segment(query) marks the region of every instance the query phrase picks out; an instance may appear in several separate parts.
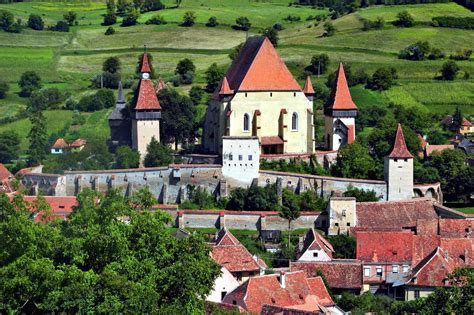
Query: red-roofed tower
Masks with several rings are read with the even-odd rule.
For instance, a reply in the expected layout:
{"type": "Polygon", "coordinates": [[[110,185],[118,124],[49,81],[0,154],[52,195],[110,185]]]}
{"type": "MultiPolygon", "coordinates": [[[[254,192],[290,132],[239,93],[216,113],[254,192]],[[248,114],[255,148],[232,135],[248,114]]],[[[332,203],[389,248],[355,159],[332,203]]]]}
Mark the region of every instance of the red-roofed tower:
{"type": "Polygon", "coordinates": [[[141,68],[141,79],[138,86],[134,101],[132,113],[132,147],[139,152],[142,160],[144,159],[148,145],[153,138],[160,142],[160,130],[161,106],[158,100],[152,81],[150,80],[151,70],[146,51],[143,56],[141,68]]]}
{"type": "Polygon", "coordinates": [[[398,124],[395,138],[392,150],[385,158],[384,163],[384,177],[387,184],[387,200],[391,201],[394,200],[402,200],[411,199],[413,196],[413,156],[409,151],[406,144],[401,124],[398,124]]]}
{"type": "Polygon", "coordinates": [[[346,144],[352,144],[355,140],[355,118],[357,115],[357,107],[351,97],[344,70],[342,63],[338,67],[337,75],[332,90],[330,98],[324,109],[325,117],[326,141],[326,145],[329,150],[337,150],[342,146],[346,144]]]}

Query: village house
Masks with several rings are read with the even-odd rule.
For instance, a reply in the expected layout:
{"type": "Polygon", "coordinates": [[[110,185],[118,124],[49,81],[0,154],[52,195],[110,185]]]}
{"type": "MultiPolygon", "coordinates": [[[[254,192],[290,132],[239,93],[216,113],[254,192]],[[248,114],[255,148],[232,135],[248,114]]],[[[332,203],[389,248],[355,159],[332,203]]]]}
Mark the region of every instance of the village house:
{"type": "Polygon", "coordinates": [[[255,314],[281,314],[282,309],[288,312],[315,312],[321,314],[345,314],[342,310],[336,306],[328,292],[321,277],[306,277],[303,271],[258,276],[251,278],[233,291],[226,295],[223,302],[227,304],[237,305],[243,308],[247,312],[255,314]]]}
{"type": "Polygon", "coordinates": [[[474,133],[474,126],[467,118],[463,117],[460,124],[459,128],[456,128],[453,123],[453,116],[449,115],[445,117],[441,123],[442,125],[448,129],[457,133],[458,134],[465,135],[469,134],[474,133]]]}
{"type": "Polygon", "coordinates": [[[316,232],[314,228],[310,228],[304,237],[300,237],[299,248],[298,250],[297,261],[328,261],[332,259],[332,255],[334,251],[332,246],[323,236],[316,232]]]}
{"type": "Polygon", "coordinates": [[[14,177],[6,167],[1,163],[0,164],[0,193],[12,193],[14,190],[12,183],[12,181],[14,177]]]}
{"type": "Polygon", "coordinates": [[[64,154],[68,152],[76,153],[79,152],[84,148],[87,143],[87,141],[79,138],[75,140],[70,144],[69,144],[62,138],[58,138],[53,145],[51,149],[51,154],[64,154]]]}

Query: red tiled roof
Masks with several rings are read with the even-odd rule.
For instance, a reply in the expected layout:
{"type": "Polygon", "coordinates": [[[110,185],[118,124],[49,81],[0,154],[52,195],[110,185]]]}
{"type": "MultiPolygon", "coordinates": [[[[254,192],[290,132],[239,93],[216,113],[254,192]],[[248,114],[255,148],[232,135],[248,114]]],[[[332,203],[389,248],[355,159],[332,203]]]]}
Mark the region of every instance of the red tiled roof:
{"type": "Polygon", "coordinates": [[[457,238],[461,237],[474,238],[473,232],[474,228],[474,221],[470,220],[460,219],[439,219],[439,232],[442,237],[453,237],[457,238]]]}
{"type": "Polygon", "coordinates": [[[234,93],[234,91],[230,89],[230,87],[227,79],[225,75],[220,86],[219,93],[219,95],[225,96],[226,95],[230,95],[234,93]]]}
{"type": "Polygon", "coordinates": [[[148,54],[146,53],[143,54],[142,64],[140,72],[143,73],[151,73],[151,69],[149,65],[148,58],[148,54]]]}
{"type": "Polygon", "coordinates": [[[33,167],[28,167],[30,168],[23,168],[19,170],[16,174],[20,175],[24,175],[32,172],[33,171],[33,167]]]}
{"type": "Polygon", "coordinates": [[[303,253],[308,250],[323,250],[328,256],[332,258],[332,254],[334,250],[331,244],[322,236],[318,233],[312,228],[310,229],[309,229],[305,236],[303,243],[302,253],[303,253]]]}
{"type": "Polygon", "coordinates": [[[263,136],[265,137],[261,137],[261,145],[274,145],[283,144],[284,142],[280,136],[263,136]]]}
{"type": "Polygon", "coordinates": [[[53,145],[52,148],[56,149],[60,149],[68,147],[68,145],[64,139],[62,138],[58,138],[53,145]]]}
{"type": "Polygon", "coordinates": [[[440,238],[440,247],[444,249],[449,255],[451,257],[455,260],[456,264],[460,267],[466,267],[464,266],[474,267],[474,240],[471,238],[440,238]]]}
{"type": "Polygon", "coordinates": [[[428,157],[432,155],[432,153],[436,151],[440,152],[446,150],[454,149],[455,148],[454,145],[433,145],[427,144],[426,147],[426,154],[428,157]]]}
{"type": "Polygon", "coordinates": [[[235,237],[231,232],[224,228],[219,231],[215,242],[217,246],[228,245],[241,245],[241,244],[235,237]]]}
{"type": "Polygon", "coordinates": [[[87,144],[87,141],[83,139],[77,138],[79,139],[77,139],[69,145],[71,146],[69,147],[79,147],[83,146],[87,144]]]}
{"type": "Polygon", "coordinates": [[[142,79],[139,85],[139,89],[137,103],[134,110],[161,110],[161,106],[156,95],[155,91],[153,87],[152,81],[148,79],[142,79]]]}
{"type": "Polygon", "coordinates": [[[222,302],[229,303],[236,301],[238,305],[243,305],[246,311],[257,314],[261,312],[263,305],[267,305],[307,311],[318,311],[321,305],[332,305],[334,304],[327,291],[321,278],[306,278],[304,272],[293,272],[282,275],[272,274],[274,275],[257,276],[251,278],[226,296],[222,302]],[[283,276],[285,279],[285,286],[280,282],[283,276]]]}
{"type": "Polygon", "coordinates": [[[399,201],[373,202],[365,202],[357,203],[356,207],[357,215],[357,227],[359,228],[376,230],[379,229],[401,229],[404,227],[417,227],[417,220],[437,220],[438,217],[432,200],[423,198],[418,199],[399,201]]]}
{"type": "Polygon", "coordinates": [[[227,268],[231,273],[245,271],[259,271],[260,267],[254,259],[251,253],[242,245],[223,245],[221,246],[213,246],[212,248],[211,257],[220,265],[227,268]]]}
{"type": "Polygon", "coordinates": [[[350,144],[354,143],[355,139],[355,129],[353,125],[347,125],[348,131],[348,144],[350,144]]]}
{"type": "Polygon", "coordinates": [[[14,177],[13,176],[7,168],[1,163],[0,164],[0,181],[3,181],[10,178],[10,177],[14,177]]]}
{"type": "Polygon", "coordinates": [[[310,76],[307,76],[303,90],[303,92],[307,95],[311,96],[315,94],[315,92],[313,86],[311,82],[310,76]]]}
{"type": "Polygon", "coordinates": [[[412,277],[411,276],[412,281],[407,282],[408,285],[421,286],[438,286],[445,286],[445,280],[448,274],[452,273],[457,266],[456,261],[450,256],[448,251],[447,256],[445,250],[441,247],[437,247],[435,251],[420,262],[413,270],[412,277]],[[416,281],[412,280],[416,277],[416,281]]]}
{"type": "Polygon", "coordinates": [[[340,63],[335,83],[334,84],[329,101],[326,106],[328,108],[334,110],[356,110],[357,108],[356,104],[353,102],[348,86],[344,70],[342,63],[340,63]]]}
{"type": "Polygon", "coordinates": [[[421,134],[416,135],[418,136],[418,138],[420,141],[421,146],[423,150],[424,150],[427,144],[428,144],[426,140],[425,140],[421,134]]]}
{"type": "Polygon", "coordinates": [[[463,118],[462,122],[462,126],[467,127],[472,127],[473,125],[468,119],[464,118],[463,118]]]}
{"type": "Polygon", "coordinates": [[[155,88],[155,92],[156,94],[163,89],[167,88],[166,87],[166,86],[163,80],[161,79],[159,79],[157,83],[155,88]]]}
{"type": "Polygon", "coordinates": [[[330,287],[334,288],[357,289],[362,287],[362,266],[360,262],[339,260],[335,260],[327,262],[290,262],[290,267],[291,271],[296,271],[300,270],[305,271],[307,277],[313,277],[317,276],[317,270],[320,269],[325,276],[330,287]]]}
{"type": "Polygon", "coordinates": [[[411,231],[376,232],[372,231],[368,232],[364,231],[360,231],[356,233],[357,242],[356,249],[356,258],[364,262],[407,262],[411,263],[412,259],[413,235],[411,231]]]}
{"type": "Polygon", "coordinates": [[[226,74],[230,89],[236,91],[301,91],[300,87],[284,63],[271,43],[266,37],[255,36],[247,39],[236,58],[229,69],[226,74]]]}
{"type": "MultiPolygon", "coordinates": [[[[67,196],[63,197],[57,196],[44,196],[45,200],[51,207],[51,213],[47,220],[57,219],[65,219],[71,212],[72,214],[73,209],[77,204],[77,200],[75,196],[67,196]]],[[[37,198],[37,196],[23,196],[24,200],[29,203],[33,203],[37,198]]],[[[45,213],[39,213],[35,218],[35,222],[38,222],[46,220],[44,217],[45,213]]]]}
{"type": "Polygon", "coordinates": [[[439,246],[440,242],[440,237],[437,235],[413,235],[413,249],[412,266],[415,266],[423,259],[430,254],[439,246]]]}
{"type": "Polygon", "coordinates": [[[390,158],[413,158],[412,154],[408,151],[405,140],[401,125],[400,122],[397,127],[396,135],[392,151],[391,152],[388,156],[390,158]]]}

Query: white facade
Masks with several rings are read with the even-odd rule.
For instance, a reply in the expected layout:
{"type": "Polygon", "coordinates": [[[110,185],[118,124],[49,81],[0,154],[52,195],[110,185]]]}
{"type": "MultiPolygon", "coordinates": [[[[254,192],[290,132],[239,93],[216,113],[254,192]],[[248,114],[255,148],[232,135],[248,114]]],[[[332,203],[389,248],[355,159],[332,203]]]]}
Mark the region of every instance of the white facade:
{"type": "Polygon", "coordinates": [[[218,303],[222,302],[222,301],[226,294],[231,292],[239,286],[239,282],[234,278],[227,268],[221,266],[221,274],[215,281],[213,289],[211,293],[207,296],[206,301],[218,303]]]}
{"type": "Polygon", "coordinates": [[[140,158],[142,162],[147,154],[147,147],[153,137],[160,143],[160,120],[140,120],[132,119],[132,148],[136,150],[140,153],[140,158]]]}
{"type": "Polygon", "coordinates": [[[251,184],[254,178],[258,178],[259,174],[260,148],[258,137],[223,137],[222,141],[223,145],[222,160],[222,172],[224,176],[245,184],[251,184]]]}
{"type": "Polygon", "coordinates": [[[321,249],[317,250],[308,249],[302,254],[300,258],[298,258],[298,261],[329,261],[332,259],[331,258],[325,251],[321,249]]]}
{"type": "Polygon", "coordinates": [[[326,147],[330,150],[338,151],[340,147],[353,141],[349,138],[355,136],[349,134],[350,132],[348,126],[352,126],[353,133],[355,130],[355,117],[339,117],[325,116],[325,128],[326,136],[325,134],[326,143],[326,147]]]}
{"type": "Polygon", "coordinates": [[[387,183],[387,201],[405,200],[413,198],[413,191],[414,187],[413,180],[413,158],[392,158],[386,157],[384,161],[384,176],[387,183]]]}

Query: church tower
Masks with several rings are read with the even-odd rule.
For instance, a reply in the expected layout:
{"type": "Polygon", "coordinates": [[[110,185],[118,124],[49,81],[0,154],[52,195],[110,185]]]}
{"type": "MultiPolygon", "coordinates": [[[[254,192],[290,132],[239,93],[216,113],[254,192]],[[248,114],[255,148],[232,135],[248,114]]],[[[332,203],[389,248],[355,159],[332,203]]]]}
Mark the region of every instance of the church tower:
{"type": "Polygon", "coordinates": [[[332,150],[339,150],[340,147],[346,144],[352,144],[355,140],[355,118],[357,115],[357,107],[351,97],[347,82],[342,63],[339,66],[339,67],[330,98],[324,109],[325,119],[325,141],[327,149],[332,150]]]}
{"type": "Polygon", "coordinates": [[[109,115],[108,120],[111,136],[108,143],[110,150],[114,151],[120,146],[131,146],[131,140],[130,129],[131,125],[128,112],[126,108],[126,102],[123,90],[122,83],[119,81],[118,94],[115,110],[109,115]]]}
{"type": "Polygon", "coordinates": [[[413,195],[413,155],[408,151],[401,125],[398,124],[393,148],[390,154],[384,158],[384,178],[387,184],[387,201],[412,199],[413,195]]]}
{"type": "Polygon", "coordinates": [[[150,78],[151,70],[148,61],[147,53],[145,51],[143,58],[140,73],[141,71],[141,79],[138,86],[135,98],[135,105],[132,111],[132,148],[139,151],[142,161],[147,153],[147,146],[153,137],[158,141],[160,141],[160,130],[161,106],[156,95],[154,86],[150,78]]]}

